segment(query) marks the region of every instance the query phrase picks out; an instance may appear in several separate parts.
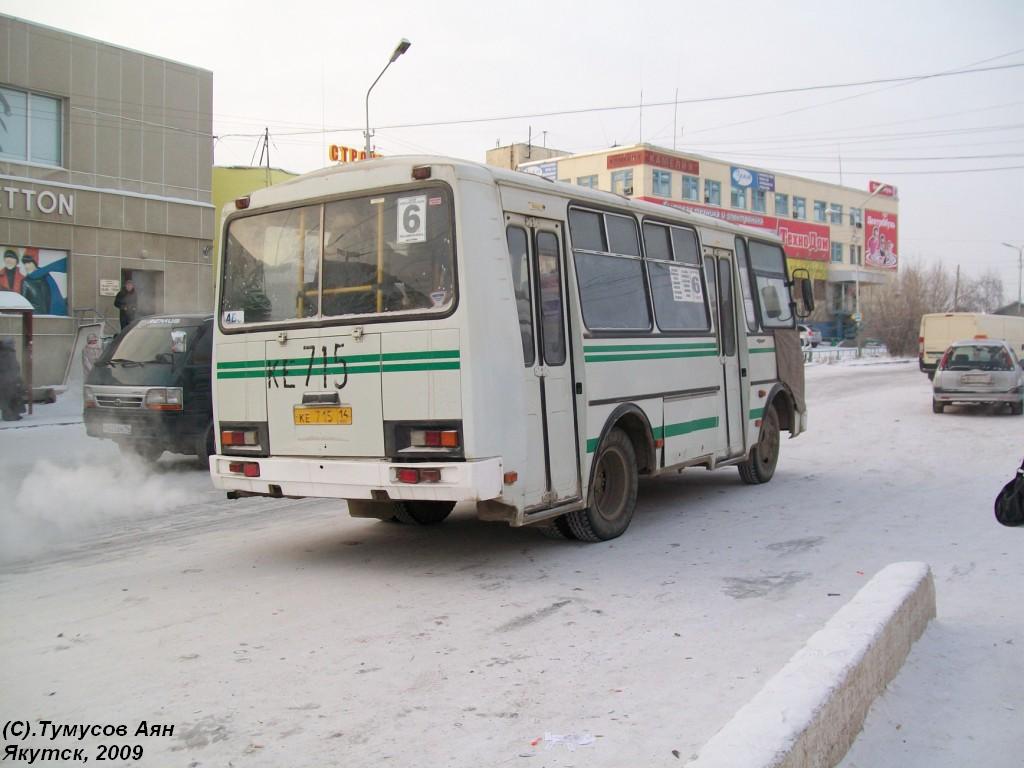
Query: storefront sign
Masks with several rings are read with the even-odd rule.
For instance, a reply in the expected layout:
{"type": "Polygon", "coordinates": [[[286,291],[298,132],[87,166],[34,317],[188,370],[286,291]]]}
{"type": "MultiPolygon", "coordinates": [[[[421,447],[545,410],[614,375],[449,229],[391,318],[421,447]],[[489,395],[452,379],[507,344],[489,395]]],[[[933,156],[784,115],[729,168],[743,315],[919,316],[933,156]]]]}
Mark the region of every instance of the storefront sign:
{"type": "Polygon", "coordinates": [[[643,165],[649,165],[660,168],[677,171],[692,175],[699,175],[699,161],[665,154],[649,150],[635,150],[607,156],[607,169],[611,170],[624,167],[643,165]]]}
{"type": "Polygon", "coordinates": [[[74,206],[74,193],[57,193],[46,190],[40,191],[12,186],[2,186],[0,190],[0,210],[28,213],[37,212],[43,214],[53,214],[73,216],[74,206]]]}
{"type": "Polygon", "coordinates": [[[750,188],[769,191],[775,191],[775,175],[751,170],[746,168],[731,166],[730,171],[731,181],[733,186],[741,188],[750,188]]]}
{"type": "MultiPolygon", "coordinates": [[[[332,162],[347,163],[366,159],[367,155],[365,151],[340,145],[331,144],[328,149],[329,158],[332,162]]],[[[377,152],[371,152],[371,158],[381,157],[377,152]]]]}
{"type": "Polygon", "coordinates": [[[897,191],[896,187],[876,181],[869,181],[868,191],[873,195],[877,193],[878,196],[897,197],[897,191]]]}
{"type": "Polygon", "coordinates": [[[871,210],[864,210],[864,229],[866,240],[864,259],[864,265],[895,270],[898,266],[898,227],[896,214],[882,212],[871,210]]]}
{"type": "Polygon", "coordinates": [[[804,221],[781,218],[746,211],[727,209],[685,201],[667,200],[651,197],[646,197],[641,199],[674,207],[693,213],[709,216],[720,221],[767,230],[782,238],[788,257],[820,262],[830,261],[830,231],[828,226],[804,221]]]}

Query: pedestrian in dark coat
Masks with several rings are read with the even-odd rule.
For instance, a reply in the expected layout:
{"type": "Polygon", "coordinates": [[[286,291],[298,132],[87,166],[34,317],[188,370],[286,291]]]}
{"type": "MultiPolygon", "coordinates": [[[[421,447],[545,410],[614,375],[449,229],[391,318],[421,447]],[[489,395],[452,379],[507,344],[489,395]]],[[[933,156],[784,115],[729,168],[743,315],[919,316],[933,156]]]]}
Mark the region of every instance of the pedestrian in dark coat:
{"type": "Polygon", "coordinates": [[[22,419],[21,415],[25,408],[25,388],[21,376],[20,368],[13,342],[5,339],[0,341],[0,414],[5,421],[13,421],[22,419]]]}
{"type": "Polygon", "coordinates": [[[115,297],[114,302],[114,306],[119,309],[120,324],[120,328],[123,329],[133,321],[137,313],[138,305],[138,297],[134,289],[134,284],[132,280],[126,280],[122,288],[115,297]]]}

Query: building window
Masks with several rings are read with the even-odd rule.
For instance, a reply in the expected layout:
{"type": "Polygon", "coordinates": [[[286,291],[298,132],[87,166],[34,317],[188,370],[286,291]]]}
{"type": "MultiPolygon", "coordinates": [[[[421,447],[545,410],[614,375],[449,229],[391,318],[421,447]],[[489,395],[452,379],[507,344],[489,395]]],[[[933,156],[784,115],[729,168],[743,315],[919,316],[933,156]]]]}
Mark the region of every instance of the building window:
{"type": "Polygon", "coordinates": [[[653,194],[660,197],[669,198],[672,196],[671,191],[671,172],[662,170],[653,170],[653,194]]]}
{"type": "Polygon", "coordinates": [[[861,265],[862,261],[862,246],[853,244],[850,244],[850,261],[851,265],[861,265]]]}
{"type": "Polygon", "coordinates": [[[826,222],[826,202],[815,200],[813,206],[814,220],[818,222],[826,222]]]}
{"type": "Polygon", "coordinates": [[[767,212],[766,204],[767,194],[765,190],[759,189],[753,189],[751,192],[751,210],[755,212],[763,213],[767,212]]]}
{"type": "Polygon", "coordinates": [[[611,177],[611,192],[622,195],[633,195],[633,169],[624,170],[613,171],[611,177]]]}
{"type": "Polygon", "coordinates": [[[589,188],[596,189],[598,184],[598,175],[589,175],[587,176],[581,176],[576,178],[576,184],[580,186],[589,188]]]}
{"type": "Polygon", "coordinates": [[[775,216],[789,216],[789,197],[787,194],[775,193],[775,216]]]}
{"type": "Polygon", "coordinates": [[[842,263],[842,244],[834,241],[831,244],[831,263],[842,263]]]}
{"type": "Polygon", "coordinates": [[[731,204],[732,208],[747,209],[747,192],[746,188],[733,186],[731,188],[731,204]]]}
{"type": "Polygon", "coordinates": [[[851,207],[849,210],[849,220],[850,226],[862,226],[862,213],[861,209],[851,207]]]}
{"type": "Polygon", "coordinates": [[[719,206],[721,203],[721,186],[720,182],[707,179],[705,180],[704,201],[706,204],[719,206]]]}
{"type": "Polygon", "coordinates": [[[53,166],[60,166],[62,162],[62,103],[60,99],[0,86],[0,158],[17,161],[36,163],[53,166]]]}
{"type": "Polygon", "coordinates": [[[682,178],[682,197],[684,200],[699,201],[699,177],[683,175],[682,178]]]}
{"type": "Polygon", "coordinates": [[[829,211],[830,223],[834,225],[842,225],[843,211],[842,205],[834,203],[829,204],[829,211]]]}
{"type": "Polygon", "coordinates": [[[793,219],[806,220],[807,216],[806,211],[806,199],[802,197],[793,196],[793,219]]]}

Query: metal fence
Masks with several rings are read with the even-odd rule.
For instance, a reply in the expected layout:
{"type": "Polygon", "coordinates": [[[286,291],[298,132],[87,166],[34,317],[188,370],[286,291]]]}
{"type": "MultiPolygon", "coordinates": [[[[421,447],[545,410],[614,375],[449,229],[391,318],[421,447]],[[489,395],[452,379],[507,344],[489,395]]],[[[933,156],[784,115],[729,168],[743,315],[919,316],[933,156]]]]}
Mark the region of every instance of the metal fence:
{"type": "Polygon", "coordinates": [[[803,350],[805,362],[826,363],[832,363],[851,359],[883,357],[889,355],[886,346],[877,345],[867,346],[859,348],[855,347],[829,347],[820,345],[817,347],[803,350]]]}

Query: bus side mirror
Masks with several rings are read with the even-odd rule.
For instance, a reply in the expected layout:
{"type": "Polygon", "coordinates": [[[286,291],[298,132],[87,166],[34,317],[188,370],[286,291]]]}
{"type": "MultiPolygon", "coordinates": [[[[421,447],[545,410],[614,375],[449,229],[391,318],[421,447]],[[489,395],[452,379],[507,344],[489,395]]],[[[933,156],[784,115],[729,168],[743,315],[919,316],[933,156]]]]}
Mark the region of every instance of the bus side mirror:
{"type": "Polygon", "coordinates": [[[807,270],[801,268],[793,271],[792,275],[791,284],[799,281],[800,285],[800,295],[802,306],[802,310],[795,313],[802,319],[809,317],[815,308],[815,304],[813,292],[813,283],[807,270]]]}

